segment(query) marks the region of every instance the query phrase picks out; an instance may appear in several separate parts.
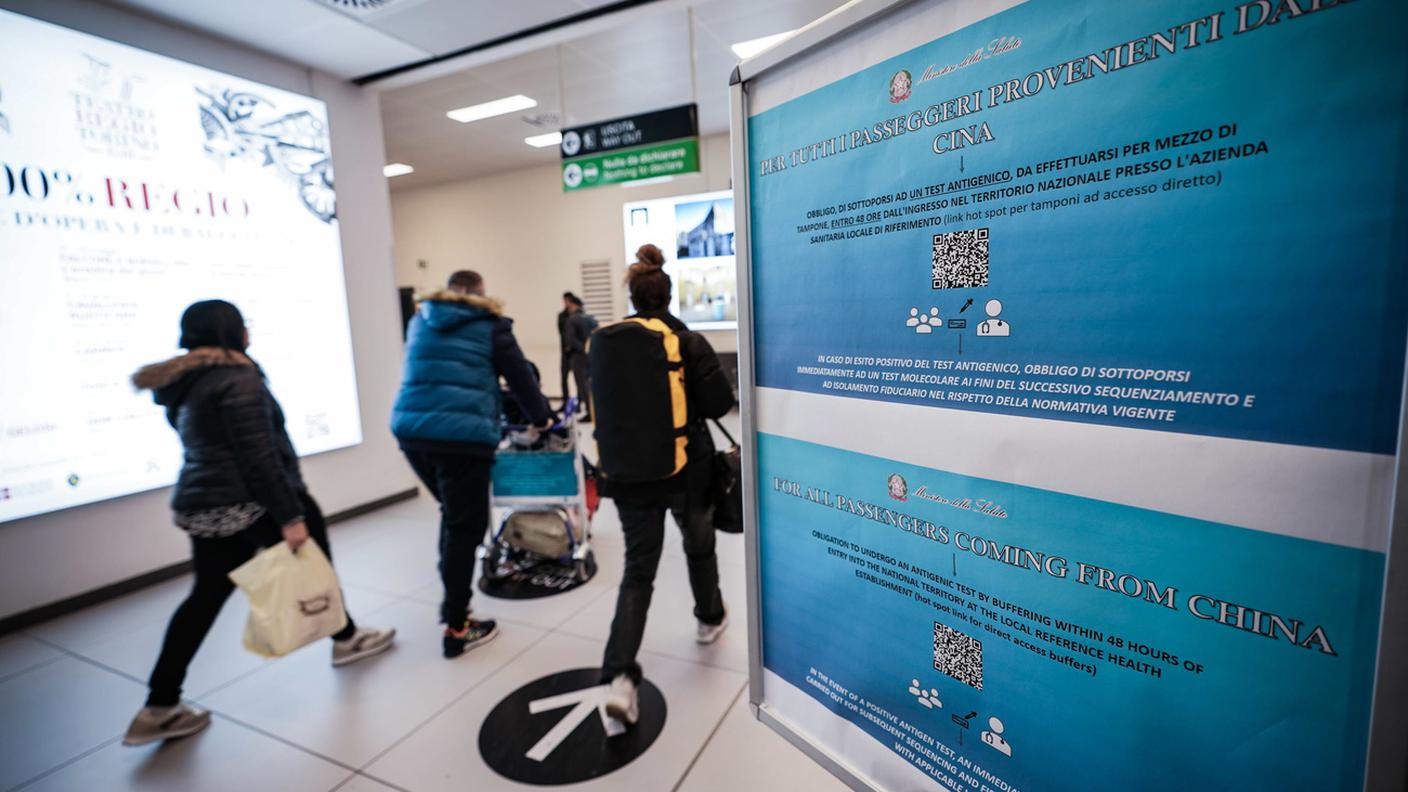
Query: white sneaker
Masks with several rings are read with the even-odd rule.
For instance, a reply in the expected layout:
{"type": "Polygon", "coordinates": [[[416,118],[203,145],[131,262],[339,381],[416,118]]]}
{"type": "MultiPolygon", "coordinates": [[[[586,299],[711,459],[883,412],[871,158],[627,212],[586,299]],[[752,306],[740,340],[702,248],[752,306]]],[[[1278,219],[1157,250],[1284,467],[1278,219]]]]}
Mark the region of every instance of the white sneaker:
{"type": "Polygon", "coordinates": [[[394,628],[383,630],[379,630],[359,627],[349,639],[333,642],[332,663],[334,667],[343,666],[385,651],[392,646],[396,632],[394,628]]]}
{"type": "Polygon", "coordinates": [[[719,624],[713,625],[700,621],[697,625],[696,641],[700,644],[712,644],[717,640],[728,625],[728,618],[727,611],[725,608],[725,614],[723,619],[719,624]]]}
{"type": "Polygon", "coordinates": [[[210,722],[210,712],[182,703],[169,707],[145,707],[137,713],[123,739],[123,746],[138,746],[162,740],[179,738],[193,734],[206,728],[210,722]]]}
{"type": "Polygon", "coordinates": [[[606,711],[609,716],[628,725],[633,725],[637,723],[639,718],[637,685],[624,673],[614,678],[611,683],[609,696],[605,705],[606,711]]]}

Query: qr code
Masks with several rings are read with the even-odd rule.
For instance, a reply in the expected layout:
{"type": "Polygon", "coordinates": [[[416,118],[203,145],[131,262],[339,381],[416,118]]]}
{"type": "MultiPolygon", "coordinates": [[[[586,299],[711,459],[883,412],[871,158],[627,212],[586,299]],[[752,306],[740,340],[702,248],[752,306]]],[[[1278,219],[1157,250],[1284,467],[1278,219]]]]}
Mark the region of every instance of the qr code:
{"type": "Polygon", "coordinates": [[[932,289],[983,287],[988,285],[989,261],[989,228],[978,228],[933,235],[932,262],[932,289]]]}
{"type": "Polygon", "coordinates": [[[983,690],[983,646],[981,641],[940,623],[934,622],[934,668],[952,678],[977,690],[983,690]]]}

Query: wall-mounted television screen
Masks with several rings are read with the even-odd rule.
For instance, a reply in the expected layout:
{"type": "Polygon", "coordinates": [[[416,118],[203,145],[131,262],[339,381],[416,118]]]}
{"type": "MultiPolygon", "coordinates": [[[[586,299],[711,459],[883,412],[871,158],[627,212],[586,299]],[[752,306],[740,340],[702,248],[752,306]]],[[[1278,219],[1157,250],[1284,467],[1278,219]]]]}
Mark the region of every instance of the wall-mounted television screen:
{"type": "Polygon", "coordinates": [[[637,248],[646,243],[654,244],[666,254],[666,269],[674,282],[672,312],[694,330],[731,330],[737,327],[737,301],[733,194],[730,190],[626,203],[623,208],[627,265],[632,264],[637,248]]]}

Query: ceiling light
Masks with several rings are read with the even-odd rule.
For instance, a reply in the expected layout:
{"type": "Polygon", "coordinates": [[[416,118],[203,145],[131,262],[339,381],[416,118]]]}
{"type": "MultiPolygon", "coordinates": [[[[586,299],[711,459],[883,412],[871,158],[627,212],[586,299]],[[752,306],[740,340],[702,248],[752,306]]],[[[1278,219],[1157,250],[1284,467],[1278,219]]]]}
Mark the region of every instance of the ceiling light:
{"type": "Polygon", "coordinates": [[[752,57],[793,35],[797,31],[793,30],[736,43],[731,45],[732,51],[741,59],[747,59],[752,57]]]}
{"type": "Polygon", "coordinates": [[[541,148],[560,145],[563,136],[559,130],[554,132],[532,136],[524,138],[525,143],[536,148],[541,148]]]}
{"type": "Polygon", "coordinates": [[[447,112],[447,116],[462,123],[467,123],[531,108],[537,106],[536,100],[520,94],[453,110],[447,112]]]}
{"type": "Polygon", "coordinates": [[[384,176],[388,178],[413,173],[415,168],[409,165],[401,163],[392,163],[384,166],[383,170],[384,176]]]}

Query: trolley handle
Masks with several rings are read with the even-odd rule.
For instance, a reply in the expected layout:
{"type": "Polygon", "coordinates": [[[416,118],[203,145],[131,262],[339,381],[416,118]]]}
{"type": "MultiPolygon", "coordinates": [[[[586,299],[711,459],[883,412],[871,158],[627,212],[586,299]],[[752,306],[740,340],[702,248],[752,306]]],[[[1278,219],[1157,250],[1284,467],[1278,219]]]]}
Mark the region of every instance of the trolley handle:
{"type": "MultiPolygon", "coordinates": [[[[537,428],[529,424],[504,424],[503,429],[505,434],[520,432],[524,432],[537,428]]],[[[549,432],[568,427],[566,420],[558,419],[553,425],[538,431],[545,432],[549,432]]]]}
{"type": "MultiPolygon", "coordinates": [[[[552,431],[568,427],[568,417],[575,416],[578,400],[577,396],[570,396],[564,406],[563,415],[544,431],[552,431]]],[[[505,424],[503,428],[505,433],[522,432],[536,427],[528,424],[505,424]]]]}

